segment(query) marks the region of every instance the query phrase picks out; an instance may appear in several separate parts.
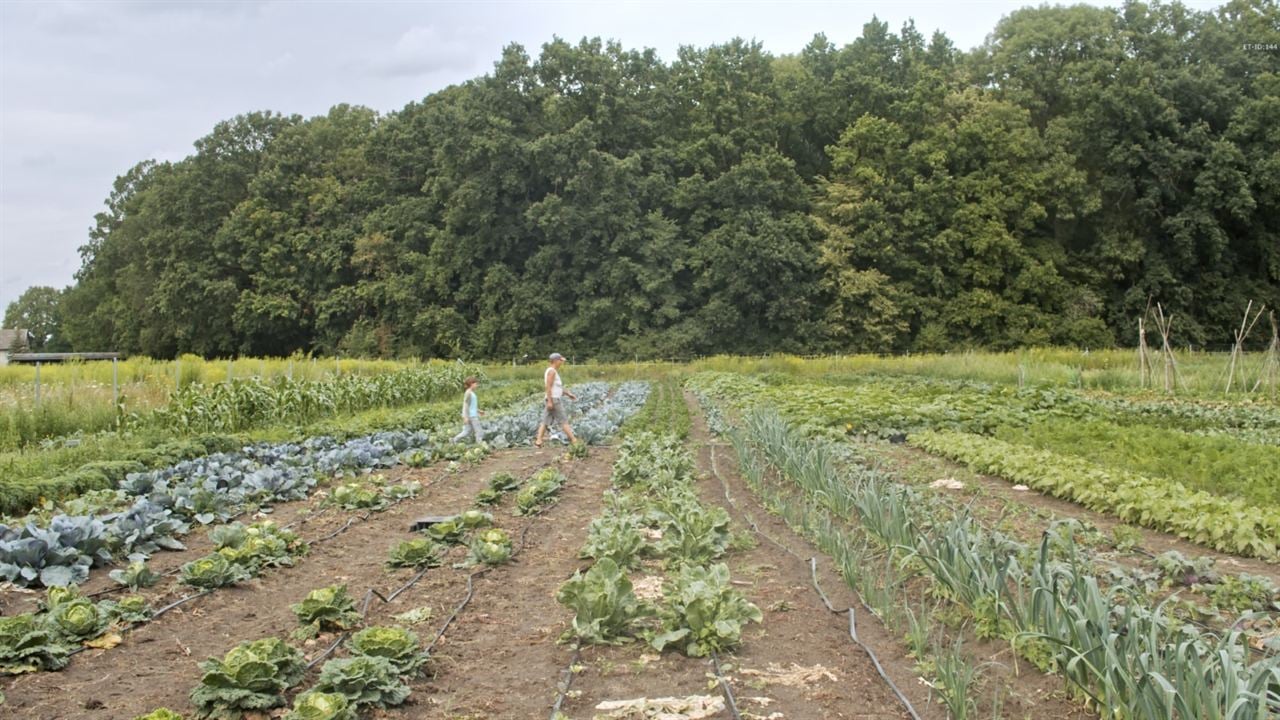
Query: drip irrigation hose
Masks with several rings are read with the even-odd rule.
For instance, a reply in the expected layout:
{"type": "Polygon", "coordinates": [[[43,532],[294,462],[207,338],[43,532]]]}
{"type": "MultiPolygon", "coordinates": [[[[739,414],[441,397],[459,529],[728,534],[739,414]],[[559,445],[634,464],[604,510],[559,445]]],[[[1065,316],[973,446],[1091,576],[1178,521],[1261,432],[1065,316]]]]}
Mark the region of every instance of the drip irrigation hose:
{"type": "Polygon", "coordinates": [[[189,601],[211,594],[215,590],[211,588],[192,595],[187,596],[171,603],[156,611],[148,621],[152,621],[171,610],[189,601]]]}
{"type": "Polygon", "coordinates": [[[731,688],[723,673],[717,652],[711,651],[711,657],[716,677],[723,694],[726,700],[728,708],[734,720],[743,720],[736,704],[736,701],[731,688]]]}
{"type": "Polygon", "coordinates": [[[569,664],[562,673],[562,678],[558,686],[559,691],[556,699],[551,709],[550,720],[558,720],[563,703],[569,692],[575,675],[574,668],[579,662],[581,657],[581,643],[579,642],[574,644],[574,650],[569,664]]]}
{"type": "MultiPolygon", "coordinates": [[[[850,607],[847,610],[849,621],[849,635],[852,641],[860,647],[871,661],[882,680],[887,684],[913,720],[921,720],[914,707],[888,675],[872,649],[857,636],[855,614],[854,608],[850,607]]],[[[709,446],[713,474],[717,477],[721,484],[725,499],[729,506],[745,519],[755,532],[768,540],[798,560],[804,561],[802,556],[761,530],[751,517],[737,507],[730,495],[728,484],[718,470],[714,446],[709,446]]],[[[810,567],[813,586],[826,608],[833,614],[841,614],[830,601],[818,582],[816,556],[808,559],[810,567]]],[[[854,587],[854,592],[863,608],[873,615],[874,613],[854,587]]]]}

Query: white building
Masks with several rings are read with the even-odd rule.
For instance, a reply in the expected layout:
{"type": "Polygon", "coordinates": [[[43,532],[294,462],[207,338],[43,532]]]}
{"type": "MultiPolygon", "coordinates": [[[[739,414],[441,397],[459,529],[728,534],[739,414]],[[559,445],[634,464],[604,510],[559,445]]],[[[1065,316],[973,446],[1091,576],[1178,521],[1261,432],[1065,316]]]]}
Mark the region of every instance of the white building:
{"type": "Polygon", "coordinates": [[[10,353],[24,352],[29,348],[30,332],[25,329],[0,329],[0,366],[8,365],[10,353]]]}

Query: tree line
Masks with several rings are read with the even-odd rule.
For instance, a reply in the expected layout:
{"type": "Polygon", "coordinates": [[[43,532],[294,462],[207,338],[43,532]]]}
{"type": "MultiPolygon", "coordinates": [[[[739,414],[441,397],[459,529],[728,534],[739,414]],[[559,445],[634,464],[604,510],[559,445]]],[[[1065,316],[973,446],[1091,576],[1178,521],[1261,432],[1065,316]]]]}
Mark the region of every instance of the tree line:
{"type": "MultiPolygon", "coordinates": [[[[1136,342],[1136,319],[1153,297],[1175,313],[1179,342],[1226,343],[1248,300],[1280,305],[1280,12],[1274,0],[1235,0],[1209,13],[1170,3],[1025,8],[1003,18],[982,46],[962,52],[941,32],[926,39],[910,22],[896,32],[874,18],[843,48],[818,35],[797,54],[776,56],[740,38],[704,48],[682,47],[673,60],[597,39],[547,42],[536,57],[511,44],[487,75],[441,90],[389,114],[344,104],[312,119],[258,111],[220,123],[181,162],[141,162],[117,179],[89,237],[74,285],[64,290],[32,289],[57,309],[56,329],[39,338],[81,350],[118,350],[155,356],[317,353],[507,358],[559,348],[585,358],[675,357],[709,353],[908,351],[1057,344],[1097,347],[1136,342]]],[[[22,300],[8,314],[22,320],[22,300]]]]}

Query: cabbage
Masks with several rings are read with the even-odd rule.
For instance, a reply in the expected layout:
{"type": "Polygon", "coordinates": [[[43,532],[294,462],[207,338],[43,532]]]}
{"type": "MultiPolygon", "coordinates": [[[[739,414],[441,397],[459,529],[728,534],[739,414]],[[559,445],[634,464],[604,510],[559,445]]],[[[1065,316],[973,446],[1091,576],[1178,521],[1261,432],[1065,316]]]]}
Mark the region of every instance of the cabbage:
{"type": "Polygon", "coordinates": [[[345,696],[337,693],[328,693],[312,690],[298,696],[295,700],[293,708],[288,714],[284,716],[285,720],[357,720],[358,715],[354,706],[349,703],[345,696]]]}
{"type": "Polygon", "coordinates": [[[387,658],[357,655],[350,658],[331,659],[324,664],[315,688],[316,690],[341,694],[355,706],[391,707],[403,703],[410,693],[410,689],[400,678],[393,664],[387,658]]]}
{"type": "Polygon", "coordinates": [[[152,611],[145,597],[138,595],[129,595],[122,598],[117,602],[103,601],[99,606],[107,615],[110,620],[126,623],[137,623],[144,622],[150,619],[152,615],[152,611]]]}
{"type": "Polygon", "coordinates": [[[0,617],[0,672],[16,674],[41,670],[56,670],[65,666],[69,660],[70,648],[54,630],[31,613],[25,613],[16,616],[0,617]]]}
{"type": "Polygon", "coordinates": [[[145,561],[131,562],[125,569],[117,569],[109,571],[109,577],[117,583],[135,591],[139,589],[154,586],[160,577],[152,572],[145,561]]]}
{"type": "Polygon", "coordinates": [[[109,622],[109,617],[87,598],[76,598],[61,602],[49,609],[49,626],[67,639],[73,641],[82,641],[96,638],[104,632],[109,622]]]}
{"type": "Polygon", "coordinates": [[[249,570],[237,564],[231,562],[221,554],[215,553],[184,564],[181,568],[181,582],[190,586],[203,589],[214,589],[234,584],[251,576],[249,570]]]}
{"type": "Polygon", "coordinates": [[[348,646],[354,654],[384,658],[392,664],[397,674],[403,676],[415,676],[428,659],[420,647],[417,635],[410,631],[395,627],[374,626],[361,631],[352,636],[348,646]]]}
{"type": "Polygon", "coordinates": [[[425,531],[430,538],[439,542],[449,544],[456,544],[461,542],[466,529],[459,516],[448,519],[428,526],[425,531]]]}
{"type": "Polygon", "coordinates": [[[435,567],[440,565],[443,548],[433,540],[425,538],[419,538],[401,542],[392,549],[387,563],[387,567],[435,567]]]}
{"type": "Polygon", "coordinates": [[[282,692],[299,683],[306,672],[305,661],[300,651],[287,645],[277,638],[267,638],[243,643],[228,652],[223,660],[211,659],[199,664],[204,673],[199,685],[191,692],[191,699],[202,716],[222,720],[239,720],[246,711],[267,709],[282,706],[285,701],[282,692]]]}
{"type": "Polygon", "coordinates": [[[491,514],[476,510],[467,510],[457,517],[465,528],[472,529],[482,527],[486,527],[492,524],[493,519],[491,514]]]}
{"type": "Polygon", "coordinates": [[[312,590],[301,603],[291,605],[292,610],[302,625],[312,627],[318,630],[347,630],[361,622],[361,615],[356,611],[354,601],[347,594],[347,587],[342,584],[312,590]]]}
{"type": "Polygon", "coordinates": [[[145,715],[138,716],[133,720],[184,720],[183,716],[167,708],[160,708],[145,715]]]}
{"type": "Polygon", "coordinates": [[[472,541],[470,545],[470,560],[474,563],[483,563],[489,565],[497,565],[509,561],[513,553],[512,542],[506,532],[496,527],[479,533],[472,541]]]}

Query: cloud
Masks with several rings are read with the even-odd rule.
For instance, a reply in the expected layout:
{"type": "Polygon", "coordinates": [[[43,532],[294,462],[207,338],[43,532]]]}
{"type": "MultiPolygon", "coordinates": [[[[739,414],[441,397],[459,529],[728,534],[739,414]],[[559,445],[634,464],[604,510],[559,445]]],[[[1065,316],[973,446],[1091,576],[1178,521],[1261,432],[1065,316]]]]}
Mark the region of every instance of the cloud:
{"type": "Polygon", "coordinates": [[[371,69],[379,75],[389,77],[420,76],[442,71],[468,70],[477,64],[475,44],[458,32],[447,35],[434,26],[414,26],[403,33],[393,46],[372,60],[371,69]]]}

